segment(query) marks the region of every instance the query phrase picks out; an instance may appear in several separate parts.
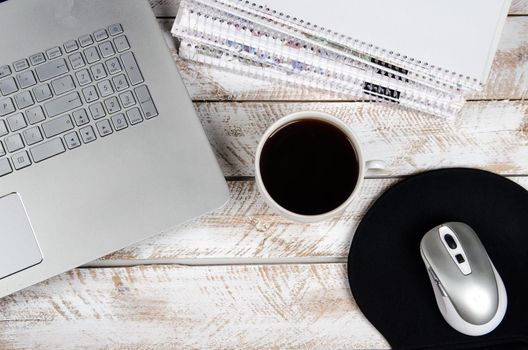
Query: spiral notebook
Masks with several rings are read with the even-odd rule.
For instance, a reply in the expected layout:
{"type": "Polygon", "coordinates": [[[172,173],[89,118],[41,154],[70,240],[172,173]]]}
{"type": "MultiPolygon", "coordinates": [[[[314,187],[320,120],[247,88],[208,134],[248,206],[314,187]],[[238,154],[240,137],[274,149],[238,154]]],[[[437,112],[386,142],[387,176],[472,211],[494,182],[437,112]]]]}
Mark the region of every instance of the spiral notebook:
{"type": "Polygon", "coordinates": [[[225,3],[238,3],[294,23],[302,30],[311,29],[305,33],[314,32],[328,39],[375,55],[398,64],[403,64],[405,68],[414,69],[418,66],[432,75],[454,75],[481,84],[487,80],[506,18],[511,4],[511,0],[348,0],[264,0],[262,5],[250,5],[241,0],[229,0],[225,3]]]}
{"type": "MultiPolygon", "coordinates": [[[[412,57],[377,48],[376,44],[368,44],[324,28],[310,21],[321,5],[306,6],[312,1],[305,0],[300,7],[299,1],[287,1],[267,0],[275,5],[273,10],[271,5],[259,5],[239,0],[182,0],[172,33],[183,41],[179,53],[186,58],[229,69],[242,74],[283,81],[322,89],[345,95],[362,93],[436,115],[452,116],[460,110],[464,101],[460,91],[480,87],[480,80],[459,73],[455,74],[445,69],[427,62],[423,63],[412,57]],[[299,18],[288,15],[289,6],[299,5],[297,11],[299,18]]],[[[322,9],[317,18],[321,23],[327,18],[333,18],[334,25],[340,21],[336,11],[343,13],[343,2],[336,0],[327,0],[324,5],[335,5],[332,11],[322,9]]],[[[494,51],[493,47],[497,43],[490,43],[490,50],[494,51]]],[[[373,28],[367,28],[371,33],[373,28]]]]}

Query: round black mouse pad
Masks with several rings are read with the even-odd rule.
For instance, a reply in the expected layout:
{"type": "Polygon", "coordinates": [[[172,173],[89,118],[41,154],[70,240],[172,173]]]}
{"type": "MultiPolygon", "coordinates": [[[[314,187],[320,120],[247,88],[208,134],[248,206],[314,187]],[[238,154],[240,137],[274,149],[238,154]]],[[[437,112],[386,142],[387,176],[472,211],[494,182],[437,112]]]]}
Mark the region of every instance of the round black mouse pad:
{"type": "Polygon", "coordinates": [[[348,274],[352,293],[359,307],[369,320],[395,349],[528,349],[528,193],[523,187],[503,177],[487,172],[470,169],[443,169],[420,174],[397,183],[377,200],[369,210],[360,224],[353,239],[348,260],[348,274]],[[495,330],[487,335],[476,337],[467,336],[457,332],[446,323],[438,309],[427,273],[420,255],[420,242],[425,233],[437,225],[451,221],[459,221],[470,225],[478,235],[505,284],[508,296],[508,306],[504,320],[495,330]]]}

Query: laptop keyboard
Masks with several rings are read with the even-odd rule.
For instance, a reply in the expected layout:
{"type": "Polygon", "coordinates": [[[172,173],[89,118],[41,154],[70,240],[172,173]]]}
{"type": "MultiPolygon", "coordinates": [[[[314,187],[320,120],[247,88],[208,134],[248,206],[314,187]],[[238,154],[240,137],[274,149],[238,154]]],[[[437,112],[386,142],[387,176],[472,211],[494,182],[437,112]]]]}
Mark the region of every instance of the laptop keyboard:
{"type": "Polygon", "coordinates": [[[14,172],[121,131],[155,117],[158,113],[128,40],[121,24],[113,24],[108,27],[69,41],[61,45],[19,60],[9,65],[0,66],[0,177],[14,172]]]}

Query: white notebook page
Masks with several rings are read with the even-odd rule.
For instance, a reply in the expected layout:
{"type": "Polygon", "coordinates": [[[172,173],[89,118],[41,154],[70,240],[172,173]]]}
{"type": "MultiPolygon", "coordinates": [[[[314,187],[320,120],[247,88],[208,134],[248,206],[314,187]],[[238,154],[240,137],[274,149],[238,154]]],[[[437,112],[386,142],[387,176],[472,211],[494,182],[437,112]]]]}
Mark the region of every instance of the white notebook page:
{"type": "Polygon", "coordinates": [[[257,0],[256,3],[268,6],[272,9],[365,42],[387,50],[396,52],[460,74],[474,78],[483,83],[487,80],[511,0],[257,0]]]}

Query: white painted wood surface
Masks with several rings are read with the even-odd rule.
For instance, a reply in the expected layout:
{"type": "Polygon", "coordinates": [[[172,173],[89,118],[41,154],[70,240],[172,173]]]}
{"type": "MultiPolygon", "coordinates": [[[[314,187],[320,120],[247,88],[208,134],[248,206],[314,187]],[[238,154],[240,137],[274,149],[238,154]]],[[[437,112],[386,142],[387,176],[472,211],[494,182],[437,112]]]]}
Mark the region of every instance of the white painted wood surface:
{"type": "Polygon", "coordinates": [[[160,349],[384,349],[389,347],[381,335],[368,323],[354,302],[348,286],[345,265],[341,264],[309,265],[227,266],[205,267],[155,266],[103,269],[80,269],[67,273],[3,299],[0,305],[0,349],[72,349],[77,348],[160,349]]]}
{"type": "Polygon", "coordinates": [[[371,160],[384,160],[387,164],[387,175],[398,176],[410,174],[420,171],[442,167],[466,166],[482,168],[504,174],[528,175],[528,150],[527,143],[528,103],[524,101],[481,101],[468,103],[458,118],[446,119],[433,117],[405,109],[373,103],[293,103],[275,102],[237,103],[196,103],[196,108],[226,176],[253,176],[254,172],[253,164],[255,149],[262,134],[276,119],[294,112],[305,110],[323,111],[337,116],[351,127],[356,133],[364,148],[365,158],[371,160]]]}
{"type": "MultiPolygon", "coordinates": [[[[310,225],[290,222],[269,209],[257,191],[253,181],[230,182],[231,199],[228,205],[222,209],[156,236],[136,245],[123,249],[97,262],[99,266],[127,265],[137,263],[171,263],[190,264],[245,263],[292,262],[343,261],[347,256],[354,233],[363,215],[375,199],[399,179],[368,179],[361,190],[356,203],[352,204],[341,217],[310,225]]],[[[528,176],[510,178],[528,189],[528,176]]]]}
{"type": "MultiPolygon", "coordinates": [[[[483,101],[470,102],[458,118],[446,121],[416,113],[368,103],[335,101],[317,91],[299,90],[242,77],[175,58],[195,103],[197,111],[226,175],[230,177],[231,200],[224,208],[92,263],[92,267],[74,270],[0,300],[0,349],[69,349],[73,348],[164,349],[386,349],[389,345],[363,317],[350,294],[346,274],[345,259],[355,229],[365,211],[384,190],[403,176],[428,169],[455,166],[471,166],[498,172],[528,188],[528,106],[525,100],[528,89],[528,17],[528,0],[514,0],[488,86],[484,92],[472,97],[483,101]],[[268,208],[256,191],[253,179],[252,156],[260,135],[271,122],[280,116],[302,109],[315,109],[335,114],[351,125],[361,138],[368,158],[381,158],[389,164],[389,178],[367,179],[357,201],[339,218],[312,225],[302,225],[286,221],[268,208]],[[201,265],[206,266],[179,266],[174,264],[201,265]]],[[[150,0],[158,17],[174,17],[179,0],[150,0]]],[[[169,28],[171,19],[159,19],[163,28],[169,28]]]]}

